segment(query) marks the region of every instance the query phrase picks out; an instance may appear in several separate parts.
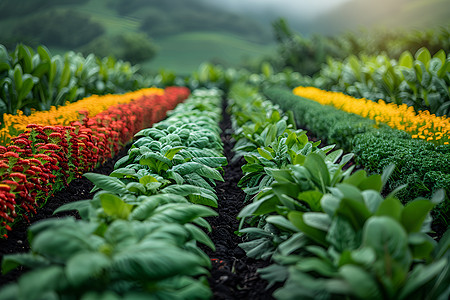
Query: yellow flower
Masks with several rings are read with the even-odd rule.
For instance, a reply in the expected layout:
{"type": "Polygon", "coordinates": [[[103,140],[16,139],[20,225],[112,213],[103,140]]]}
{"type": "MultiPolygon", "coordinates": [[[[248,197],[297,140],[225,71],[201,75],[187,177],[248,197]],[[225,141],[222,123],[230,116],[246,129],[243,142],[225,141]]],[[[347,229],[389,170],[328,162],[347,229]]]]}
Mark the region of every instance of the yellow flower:
{"type": "Polygon", "coordinates": [[[142,97],[155,94],[160,95],[164,95],[164,90],[157,88],[148,88],[122,94],[113,94],[100,96],[96,94],[72,103],[66,102],[64,106],[53,107],[48,111],[37,111],[33,110],[30,116],[25,116],[22,111],[18,111],[17,115],[4,114],[3,118],[4,122],[3,127],[0,131],[0,145],[6,145],[12,137],[16,136],[26,130],[26,126],[30,124],[49,125],[68,125],[72,122],[76,121],[85,116],[93,117],[112,106],[128,103],[142,97]]]}
{"type": "Polygon", "coordinates": [[[323,105],[330,105],[343,111],[356,114],[373,120],[377,123],[384,123],[393,128],[408,132],[412,137],[426,140],[438,145],[449,144],[450,120],[445,117],[438,117],[428,111],[423,111],[416,113],[413,108],[405,104],[399,105],[391,103],[387,103],[381,99],[376,102],[362,98],[358,99],[341,93],[324,91],[313,87],[298,87],[293,90],[293,93],[299,96],[313,100],[323,105]]]}

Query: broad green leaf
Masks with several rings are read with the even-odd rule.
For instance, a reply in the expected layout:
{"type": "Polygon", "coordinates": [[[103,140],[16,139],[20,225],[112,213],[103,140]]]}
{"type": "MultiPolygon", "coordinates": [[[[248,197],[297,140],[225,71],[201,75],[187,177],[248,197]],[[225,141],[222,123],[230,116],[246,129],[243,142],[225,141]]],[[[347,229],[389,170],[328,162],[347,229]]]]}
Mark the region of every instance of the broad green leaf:
{"type": "Polygon", "coordinates": [[[103,209],[106,214],[113,217],[123,219],[127,219],[133,207],[133,205],[128,204],[124,202],[121,198],[113,194],[105,193],[104,193],[99,196],[101,203],[103,209]]]}
{"type": "Polygon", "coordinates": [[[19,299],[27,299],[31,300],[38,299],[42,299],[48,291],[52,291],[58,286],[65,283],[64,276],[64,272],[62,266],[50,266],[50,267],[38,269],[29,272],[20,277],[18,282],[19,284],[19,299]]]}
{"type": "Polygon", "coordinates": [[[308,244],[308,240],[305,235],[301,232],[299,232],[292,234],[289,238],[289,239],[283,242],[278,246],[278,250],[283,256],[287,256],[300,249],[304,247],[308,244]]]}
{"type": "Polygon", "coordinates": [[[103,190],[114,193],[119,194],[124,194],[128,192],[124,183],[117,178],[95,173],[85,173],[83,176],[87,178],[89,180],[94,183],[95,186],[103,190]]]}
{"type": "Polygon", "coordinates": [[[400,201],[397,198],[393,197],[387,197],[380,205],[377,210],[375,214],[377,216],[388,216],[400,222],[401,220],[402,212],[404,208],[400,201]]]}
{"type": "Polygon", "coordinates": [[[427,69],[428,67],[429,62],[431,59],[431,55],[428,49],[424,47],[422,47],[417,51],[415,55],[416,59],[420,61],[424,64],[427,69]]]}
{"type": "Polygon", "coordinates": [[[339,273],[350,285],[352,289],[352,293],[356,296],[361,299],[383,299],[382,294],[375,279],[366,271],[360,267],[353,265],[344,265],[339,269],[339,273]]]}
{"type": "Polygon", "coordinates": [[[101,253],[97,252],[87,252],[83,253],[80,253],[70,258],[66,265],[65,273],[69,282],[75,286],[79,286],[90,279],[93,278],[103,276],[102,271],[108,267],[110,263],[110,259],[105,255],[101,253]]]}
{"type": "Polygon", "coordinates": [[[405,273],[409,269],[412,259],[411,254],[408,248],[408,237],[406,232],[400,224],[392,218],[385,216],[376,216],[370,218],[366,223],[363,230],[363,245],[365,246],[372,247],[377,253],[377,257],[384,259],[386,263],[397,263],[405,273]]]}
{"type": "Polygon", "coordinates": [[[365,178],[367,178],[367,174],[365,170],[358,170],[349,177],[345,179],[342,183],[344,183],[352,185],[356,187],[357,187],[362,183],[365,178]]]}
{"type": "Polygon", "coordinates": [[[192,238],[201,243],[202,243],[207,246],[214,251],[215,251],[215,246],[214,244],[204,231],[200,229],[196,226],[192,224],[188,223],[189,224],[185,224],[184,227],[187,228],[192,237],[192,238]]]}
{"type": "Polygon", "coordinates": [[[272,195],[268,195],[246,206],[239,212],[238,217],[239,218],[243,218],[248,217],[252,215],[261,215],[276,211],[277,205],[280,203],[278,199],[272,195]]]}
{"type": "Polygon", "coordinates": [[[161,193],[169,193],[187,197],[193,203],[206,205],[214,207],[217,207],[218,203],[217,202],[217,195],[213,192],[207,189],[200,187],[192,185],[185,184],[183,185],[171,185],[161,190],[161,193]]]}
{"type": "Polygon", "coordinates": [[[426,199],[418,199],[408,203],[404,208],[402,212],[401,218],[401,222],[404,227],[408,233],[413,232],[418,232],[422,227],[423,222],[428,214],[434,206],[434,204],[430,200],[426,199]]]}
{"type": "Polygon", "coordinates": [[[306,272],[313,272],[321,275],[327,277],[333,277],[338,275],[336,269],[329,263],[319,258],[313,257],[307,257],[299,260],[295,267],[299,270],[306,272]]]}
{"type": "Polygon", "coordinates": [[[337,211],[336,210],[337,215],[341,216],[347,219],[351,223],[353,227],[357,230],[361,229],[364,225],[366,221],[371,215],[370,211],[369,211],[364,202],[356,198],[344,197],[346,198],[341,199],[340,205],[337,211]]]}
{"type": "Polygon", "coordinates": [[[5,274],[19,266],[24,266],[30,269],[40,268],[44,268],[50,264],[48,260],[43,257],[36,254],[30,253],[19,253],[15,254],[11,254],[3,256],[2,263],[2,273],[5,274]]]}
{"type": "Polygon", "coordinates": [[[329,230],[331,223],[331,219],[328,215],[324,213],[314,212],[305,212],[303,215],[303,222],[308,226],[319,229],[325,232],[329,230]]]}
{"type": "Polygon", "coordinates": [[[22,83],[21,90],[20,88],[18,98],[21,100],[26,98],[26,97],[31,91],[34,85],[34,82],[32,76],[28,74],[24,74],[22,78],[23,82],[22,83]]]}
{"type": "Polygon", "coordinates": [[[136,170],[128,168],[119,168],[110,173],[110,177],[124,178],[125,177],[137,178],[136,171],[136,170]]]}
{"type": "Polygon", "coordinates": [[[414,59],[412,55],[409,51],[404,51],[400,56],[399,61],[399,65],[410,69],[413,67],[413,63],[414,59]]]}
{"type": "Polygon", "coordinates": [[[57,208],[53,213],[53,215],[62,212],[77,210],[79,212],[80,216],[82,219],[86,219],[88,216],[88,212],[90,207],[92,207],[92,203],[91,205],[92,200],[81,200],[79,201],[78,201],[67,203],[57,208]]]}
{"type": "Polygon", "coordinates": [[[167,158],[171,160],[172,160],[175,154],[176,154],[183,149],[187,148],[184,146],[176,146],[178,147],[174,147],[167,151],[167,152],[163,155],[167,158]]]}
{"type": "Polygon", "coordinates": [[[320,203],[321,200],[323,195],[321,192],[317,191],[306,191],[298,194],[297,197],[298,199],[307,203],[313,212],[314,211],[318,212],[322,211],[322,209],[320,203]]]}
{"type": "Polygon", "coordinates": [[[353,228],[351,224],[344,218],[338,216],[333,219],[327,230],[326,240],[334,247],[337,251],[342,252],[345,250],[354,250],[360,246],[360,238],[353,228]]]}
{"type": "Polygon", "coordinates": [[[288,230],[293,232],[297,232],[299,231],[297,227],[296,227],[283,216],[279,215],[270,215],[272,216],[268,216],[266,219],[267,222],[285,230],[288,230]]]}
{"type": "Polygon", "coordinates": [[[304,167],[309,171],[313,178],[312,178],[316,183],[322,189],[323,193],[330,184],[330,175],[327,167],[322,157],[315,153],[310,153],[306,158],[304,163],[304,167]]]}
{"type": "Polygon", "coordinates": [[[262,157],[267,159],[268,160],[274,160],[274,159],[269,151],[264,148],[258,148],[257,150],[258,152],[262,157]]]}
{"type": "Polygon", "coordinates": [[[147,190],[145,186],[143,184],[136,182],[131,182],[127,184],[126,187],[127,190],[133,193],[140,194],[145,194],[147,190]]]}
{"type": "Polygon", "coordinates": [[[127,278],[139,281],[143,280],[148,281],[162,280],[174,276],[186,274],[190,274],[198,267],[201,262],[201,258],[191,253],[173,246],[174,245],[153,242],[153,245],[148,245],[147,249],[136,250],[131,247],[115,256],[112,268],[112,272],[118,272],[127,278]]]}
{"type": "Polygon", "coordinates": [[[179,165],[173,166],[172,170],[178,173],[182,176],[192,173],[195,173],[203,177],[204,177],[219,181],[224,181],[222,177],[218,171],[214,169],[199,163],[191,162],[186,162],[186,163],[179,165]]]}
{"type": "Polygon", "coordinates": [[[366,190],[362,192],[362,193],[366,207],[368,208],[371,213],[371,214],[375,214],[378,210],[379,207],[384,200],[380,193],[376,191],[372,190],[366,190]]]}
{"type": "Polygon", "coordinates": [[[359,189],[364,190],[374,190],[380,192],[381,192],[383,186],[382,179],[381,175],[377,174],[374,174],[364,179],[359,185],[359,189]]]}
{"type": "Polygon", "coordinates": [[[324,246],[328,246],[328,243],[326,241],[326,232],[322,230],[312,227],[306,224],[303,219],[303,214],[305,213],[294,211],[292,211],[288,213],[288,218],[291,223],[303,232],[307,236],[316,242],[324,246]]]}

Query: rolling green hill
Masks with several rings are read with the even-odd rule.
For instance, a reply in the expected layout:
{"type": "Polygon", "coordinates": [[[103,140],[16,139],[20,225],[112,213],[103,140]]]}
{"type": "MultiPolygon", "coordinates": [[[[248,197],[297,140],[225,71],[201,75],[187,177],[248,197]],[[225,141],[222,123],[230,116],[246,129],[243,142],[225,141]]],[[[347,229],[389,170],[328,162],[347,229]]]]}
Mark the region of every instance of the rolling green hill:
{"type": "Polygon", "coordinates": [[[185,73],[195,70],[200,63],[206,61],[219,61],[226,65],[232,65],[246,58],[269,54],[273,46],[270,31],[259,23],[245,16],[225,12],[201,0],[86,0],[77,2],[73,0],[23,0],[23,9],[9,1],[0,1],[0,43],[6,45],[10,50],[18,41],[33,46],[45,44],[53,51],[73,50],[85,52],[95,52],[101,56],[112,54],[123,59],[129,56],[130,41],[139,45],[149,47],[149,52],[154,50],[146,43],[141,43],[143,34],[147,34],[158,50],[155,60],[145,60],[140,62],[145,70],[152,71],[162,67],[185,73]],[[119,42],[127,40],[127,44],[119,42]]]}
{"type": "Polygon", "coordinates": [[[450,23],[450,4],[448,0],[379,0],[375,1],[371,0],[351,0],[338,7],[334,10],[318,18],[311,26],[319,32],[332,34],[346,30],[352,30],[359,29],[364,27],[368,28],[373,27],[423,29],[436,26],[447,25],[450,23]]]}
{"type": "Polygon", "coordinates": [[[245,40],[234,35],[214,32],[190,32],[177,35],[173,35],[158,41],[159,53],[154,59],[144,64],[143,68],[150,70],[168,69],[183,74],[187,74],[196,69],[200,63],[206,60],[231,66],[237,65],[244,62],[247,63],[257,57],[268,55],[273,55],[275,52],[275,45],[263,45],[245,40]]]}

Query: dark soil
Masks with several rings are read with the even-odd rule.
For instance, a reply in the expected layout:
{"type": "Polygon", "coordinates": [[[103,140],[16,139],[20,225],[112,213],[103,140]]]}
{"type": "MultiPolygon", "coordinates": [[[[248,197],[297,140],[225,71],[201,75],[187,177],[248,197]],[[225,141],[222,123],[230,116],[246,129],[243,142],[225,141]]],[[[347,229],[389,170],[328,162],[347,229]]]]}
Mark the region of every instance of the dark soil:
{"type": "Polygon", "coordinates": [[[252,259],[246,256],[244,251],[238,247],[239,243],[243,242],[241,237],[237,236],[234,232],[238,230],[239,222],[236,218],[241,209],[245,206],[244,202],[245,194],[237,185],[242,175],[241,167],[244,159],[232,163],[234,141],[231,136],[231,123],[229,115],[225,111],[225,106],[224,108],[223,118],[220,124],[222,131],[222,141],[224,145],[224,153],[229,162],[228,166],[224,167],[224,182],[217,183],[216,190],[219,206],[217,210],[220,216],[207,218],[213,229],[209,235],[216,247],[215,253],[209,249],[204,249],[206,253],[210,256],[213,266],[209,280],[210,285],[214,294],[213,299],[275,299],[271,296],[276,287],[266,290],[267,282],[261,279],[257,273],[257,269],[267,266],[268,262],[252,259]]]}

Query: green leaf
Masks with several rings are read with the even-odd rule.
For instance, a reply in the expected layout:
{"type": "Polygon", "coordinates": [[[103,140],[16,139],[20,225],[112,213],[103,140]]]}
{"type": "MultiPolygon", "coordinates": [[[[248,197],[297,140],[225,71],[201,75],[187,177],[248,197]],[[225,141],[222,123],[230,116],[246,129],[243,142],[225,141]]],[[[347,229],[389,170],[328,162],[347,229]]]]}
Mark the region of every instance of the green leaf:
{"type": "Polygon", "coordinates": [[[127,190],[133,193],[140,194],[145,194],[147,191],[146,187],[142,184],[137,182],[131,182],[127,184],[126,187],[127,190]]]}
{"type": "Polygon", "coordinates": [[[326,232],[329,230],[331,223],[331,219],[328,215],[324,213],[314,212],[305,212],[303,215],[303,222],[308,226],[319,229],[326,232]]]}
{"type": "Polygon", "coordinates": [[[151,281],[162,280],[174,276],[193,273],[201,263],[201,258],[191,253],[173,246],[173,245],[161,242],[151,241],[151,243],[146,243],[145,247],[136,248],[131,247],[115,256],[112,268],[112,272],[120,272],[124,277],[138,281],[151,281]]]}
{"type": "Polygon", "coordinates": [[[266,219],[267,222],[276,226],[284,230],[288,230],[293,232],[297,232],[299,231],[297,227],[296,227],[283,216],[279,215],[271,215],[273,216],[268,216],[266,219]]]}
{"type": "Polygon", "coordinates": [[[24,266],[31,269],[39,268],[43,268],[49,265],[49,261],[43,257],[32,253],[19,253],[17,254],[13,254],[5,255],[2,260],[2,273],[5,274],[19,266],[24,266]]]}
{"type": "Polygon", "coordinates": [[[383,172],[381,176],[382,185],[383,189],[384,187],[388,181],[390,177],[395,169],[396,165],[394,164],[390,164],[390,165],[385,168],[384,168],[383,172]]]}
{"type": "Polygon", "coordinates": [[[448,263],[447,259],[442,259],[432,263],[428,265],[420,264],[415,267],[408,278],[405,284],[398,297],[398,299],[409,299],[409,298],[413,292],[420,288],[424,288],[425,284],[434,278],[446,267],[448,263]]]}
{"type": "Polygon", "coordinates": [[[315,153],[310,153],[306,158],[304,163],[304,167],[308,169],[313,178],[312,178],[315,183],[321,188],[324,194],[327,186],[328,187],[330,183],[330,175],[327,167],[322,157],[315,153]]]}
{"type": "Polygon", "coordinates": [[[207,246],[214,251],[216,252],[214,243],[211,240],[206,234],[203,230],[200,229],[196,226],[192,224],[189,223],[184,225],[184,227],[188,229],[189,233],[190,233],[192,238],[201,243],[202,243],[207,246]]]}
{"type": "Polygon", "coordinates": [[[342,252],[345,250],[354,250],[360,246],[360,239],[350,223],[344,218],[338,216],[338,217],[333,218],[332,222],[327,231],[326,239],[337,251],[342,252]]]}
{"type": "Polygon", "coordinates": [[[388,216],[400,222],[402,214],[403,209],[403,205],[401,203],[397,198],[393,197],[388,197],[382,202],[378,208],[378,209],[375,214],[377,216],[388,216]]]}
{"type": "Polygon", "coordinates": [[[361,299],[383,299],[382,294],[374,278],[366,271],[360,267],[352,265],[345,265],[339,269],[339,273],[350,285],[352,289],[352,293],[356,296],[361,299]]]}
{"type": "Polygon", "coordinates": [[[381,175],[377,174],[374,174],[363,180],[359,185],[359,189],[364,190],[374,190],[380,192],[383,186],[382,179],[381,175]]]}
{"type": "Polygon", "coordinates": [[[379,207],[384,200],[380,193],[376,191],[372,190],[366,190],[362,192],[362,193],[364,200],[366,206],[372,214],[374,214],[378,211],[379,207]]]}
{"type": "Polygon", "coordinates": [[[113,194],[105,193],[104,193],[99,196],[101,203],[103,209],[106,214],[113,217],[121,219],[127,219],[133,207],[133,205],[128,204],[124,202],[121,198],[113,194]]]}
{"type": "Polygon", "coordinates": [[[415,55],[416,59],[420,61],[424,64],[427,69],[428,67],[429,62],[431,59],[431,55],[428,49],[424,47],[422,47],[417,51],[415,55]]]}
{"type": "Polygon", "coordinates": [[[424,222],[426,217],[431,210],[435,206],[430,200],[426,199],[418,199],[408,203],[404,208],[401,215],[401,222],[408,233],[413,232],[418,232],[422,227],[423,222],[424,222]]]}
{"type": "Polygon", "coordinates": [[[124,183],[117,178],[95,173],[84,173],[86,174],[82,175],[95,184],[95,186],[106,191],[118,194],[124,194],[128,192],[124,183]]]}
{"type": "Polygon", "coordinates": [[[26,74],[24,76],[23,74],[22,80],[23,80],[21,88],[19,91],[18,98],[21,100],[26,98],[26,97],[31,91],[34,86],[34,83],[32,75],[26,74]]]}
{"type": "Polygon", "coordinates": [[[187,148],[184,146],[176,146],[178,147],[173,147],[164,154],[165,157],[171,160],[172,160],[175,155],[176,154],[183,149],[187,148]]]}
{"type": "Polygon", "coordinates": [[[174,166],[172,170],[178,173],[182,176],[192,173],[195,173],[203,177],[208,178],[219,181],[224,181],[222,177],[218,171],[214,169],[196,162],[187,162],[182,164],[174,166]]]}
{"type": "Polygon", "coordinates": [[[29,272],[25,274],[19,278],[19,299],[27,299],[31,300],[38,299],[43,299],[47,292],[55,290],[58,285],[64,284],[64,274],[62,266],[51,266],[46,268],[34,270],[29,272]]]}
{"type": "Polygon", "coordinates": [[[297,198],[302,201],[306,202],[308,204],[312,211],[316,211],[317,212],[322,211],[322,209],[320,203],[321,200],[323,195],[321,192],[317,191],[306,191],[298,194],[297,198]]]}
{"type": "Polygon", "coordinates": [[[88,215],[89,208],[93,206],[91,204],[92,200],[82,200],[78,201],[67,203],[57,208],[53,213],[53,215],[62,212],[77,210],[79,212],[80,216],[83,219],[87,219],[88,215]]]}
{"type": "Polygon", "coordinates": [[[413,63],[414,59],[412,55],[409,51],[404,51],[400,56],[399,61],[399,65],[410,69],[413,67],[413,63]]]}
{"type": "Polygon", "coordinates": [[[171,185],[161,190],[161,193],[169,193],[187,197],[193,203],[206,205],[214,207],[218,207],[217,199],[217,195],[213,192],[207,189],[192,185],[184,184],[182,185],[171,185]]]}
{"type": "Polygon", "coordinates": [[[262,157],[267,159],[268,160],[274,160],[274,159],[269,151],[263,148],[258,148],[257,150],[258,152],[262,157]]]}
{"type": "Polygon", "coordinates": [[[312,227],[306,224],[303,219],[303,214],[305,213],[294,211],[292,211],[288,213],[288,218],[291,223],[303,232],[307,236],[318,243],[324,246],[328,246],[328,243],[326,241],[326,234],[327,233],[322,230],[312,227]]]}
{"type": "Polygon", "coordinates": [[[102,270],[106,269],[110,264],[110,259],[105,255],[101,253],[95,252],[86,252],[77,254],[70,258],[66,265],[65,273],[69,282],[75,286],[79,286],[85,282],[96,277],[100,277],[102,275],[102,270]]]}
{"type": "Polygon", "coordinates": [[[110,173],[109,177],[126,178],[137,178],[136,170],[128,168],[119,168],[110,173]]]}
{"type": "Polygon", "coordinates": [[[366,246],[371,247],[376,251],[377,256],[384,259],[386,264],[392,264],[394,261],[400,264],[401,269],[406,277],[406,273],[409,268],[412,261],[412,258],[408,248],[408,237],[406,232],[400,224],[392,218],[385,216],[374,216],[369,219],[365,225],[363,231],[363,245],[366,246]]]}

